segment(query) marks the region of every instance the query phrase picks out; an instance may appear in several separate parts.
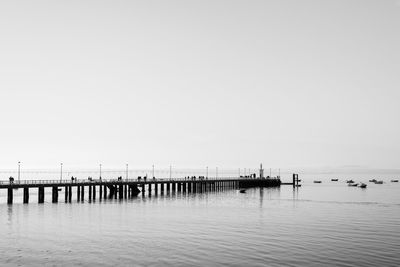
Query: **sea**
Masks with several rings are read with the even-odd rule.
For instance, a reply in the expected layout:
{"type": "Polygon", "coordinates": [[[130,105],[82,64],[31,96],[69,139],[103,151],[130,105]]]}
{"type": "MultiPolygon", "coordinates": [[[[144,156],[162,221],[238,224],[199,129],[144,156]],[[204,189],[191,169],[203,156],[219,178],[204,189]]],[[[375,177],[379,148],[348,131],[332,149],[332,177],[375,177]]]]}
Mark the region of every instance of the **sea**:
{"type": "MultiPolygon", "coordinates": [[[[6,205],[6,190],[0,189],[0,266],[241,266],[400,266],[400,184],[390,181],[400,177],[392,174],[352,175],[330,173],[326,174],[299,175],[301,187],[294,188],[290,185],[283,185],[278,188],[250,188],[244,194],[236,190],[190,194],[176,193],[136,197],[131,199],[76,202],[74,193],[72,203],[64,203],[61,191],[59,203],[51,204],[51,192],[47,190],[45,204],[37,204],[37,193],[32,190],[29,204],[22,204],[22,190],[16,190],[14,205],[6,205]],[[356,182],[365,182],[368,188],[348,187],[346,180],[353,177],[356,182]],[[384,184],[375,184],[367,181],[372,178],[382,179],[384,184]],[[330,178],[339,178],[336,183],[330,178]],[[322,180],[319,185],[313,180],[322,180]]],[[[291,176],[282,177],[283,182],[291,182],[291,176]]]]}

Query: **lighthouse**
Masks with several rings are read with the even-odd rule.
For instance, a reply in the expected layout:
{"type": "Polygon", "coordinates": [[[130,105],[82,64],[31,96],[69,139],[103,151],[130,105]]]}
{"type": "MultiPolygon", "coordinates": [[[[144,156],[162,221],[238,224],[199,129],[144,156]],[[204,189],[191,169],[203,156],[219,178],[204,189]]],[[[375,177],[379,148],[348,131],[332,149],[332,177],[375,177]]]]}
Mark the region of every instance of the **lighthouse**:
{"type": "Polygon", "coordinates": [[[261,179],[264,178],[264,170],[262,166],[262,164],[260,164],[260,171],[259,169],[260,173],[260,177],[261,179]]]}

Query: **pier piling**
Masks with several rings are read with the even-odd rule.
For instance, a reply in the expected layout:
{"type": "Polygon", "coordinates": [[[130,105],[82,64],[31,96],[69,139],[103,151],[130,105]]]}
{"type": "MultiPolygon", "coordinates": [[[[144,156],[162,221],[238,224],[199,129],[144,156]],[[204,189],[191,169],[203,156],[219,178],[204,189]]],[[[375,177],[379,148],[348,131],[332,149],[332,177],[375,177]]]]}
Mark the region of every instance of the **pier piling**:
{"type": "Polygon", "coordinates": [[[29,187],[24,187],[23,192],[23,203],[29,203],[29,187]]]}

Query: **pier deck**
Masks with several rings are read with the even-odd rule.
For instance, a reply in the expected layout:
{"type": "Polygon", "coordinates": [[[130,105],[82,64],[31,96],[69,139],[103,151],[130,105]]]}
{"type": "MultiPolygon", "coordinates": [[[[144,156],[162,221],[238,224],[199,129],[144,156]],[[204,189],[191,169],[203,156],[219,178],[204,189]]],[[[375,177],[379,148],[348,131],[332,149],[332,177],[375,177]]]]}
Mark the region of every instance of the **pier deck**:
{"type": "Polygon", "coordinates": [[[152,193],[155,195],[172,192],[191,193],[200,193],[212,191],[220,191],[230,189],[234,189],[254,187],[277,187],[282,184],[280,179],[276,178],[222,178],[218,179],[214,178],[194,179],[124,179],[119,179],[106,180],[104,179],[82,180],[36,180],[6,181],[0,181],[0,189],[7,189],[7,203],[12,205],[14,196],[13,189],[23,189],[23,203],[29,203],[29,191],[35,188],[38,190],[38,202],[43,204],[45,196],[45,188],[52,188],[52,202],[56,204],[59,200],[59,191],[64,189],[64,194],[65,202],[71,202],[72,194],[76,194],[77,201],[84,201],[85,197],[85,190],[88,194],[87,197],[88,201],[96,200],[96,192],[98,200],[109,198],[130,198],[140,194],[145,195],[146,190],[150,197],[152,193]]]}

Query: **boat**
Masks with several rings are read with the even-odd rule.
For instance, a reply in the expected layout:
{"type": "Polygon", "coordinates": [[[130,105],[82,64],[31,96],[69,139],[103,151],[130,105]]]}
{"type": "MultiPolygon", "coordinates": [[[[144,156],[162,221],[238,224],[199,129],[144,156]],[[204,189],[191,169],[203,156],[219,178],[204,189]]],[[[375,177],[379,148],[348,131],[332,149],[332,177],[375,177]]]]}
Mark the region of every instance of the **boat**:
{"type": "Polygon", "coordinates": [[[323,182],[319,180],[315,180],[314,183],[321,183],[323,182]]]}
{"type": "Polygon", "coordinates": [[[382,179],[381,181],[375,181],[375,184],[383,184],[383,183],[382,179]]]}
{"type": "Polygon", "coordinates": [[[391,182],[399,182],[399,180],[395,179],[396,180],[391,180],[391,182]]]}
{"type": "Polygon", "coordinates": [[[354,183],[354,181],[350,179],[351,180],[347,180],[346,183],[350,183],[348,184],[353,183],[354,183]]]}
{"type": "Polygon", "coordinates": [[[357,187],[359,185],[356,183],[348,183],[348,187],[349,186],[357,187]]]}
{"type": "Polygon", "coordinates": [[[296,185],[296,187],[301,187],[301,184],[297,184],[299,185],[296,185]]]}
{"type": "Polygon", "coordinates": [[[358,186],[361,188],[365,188],[368,186],[364,183],[362,183],[358,186]]]}
{"type": "Polygon", "coordinates": [[[239,192],[242,193],[246,193],[246,189],[240,189],[239,192]]]}
{"type": "Polygon", "coordinates": [[[331,181],[338,181],[340,179],[331,179],[331,181]]]}
{"type": "Polygon", "coordinates": [[[374,179],[370,179],[372,180],[369,180],[369,182],[374,182],[374,183],[378,180],[374,179]]]}

